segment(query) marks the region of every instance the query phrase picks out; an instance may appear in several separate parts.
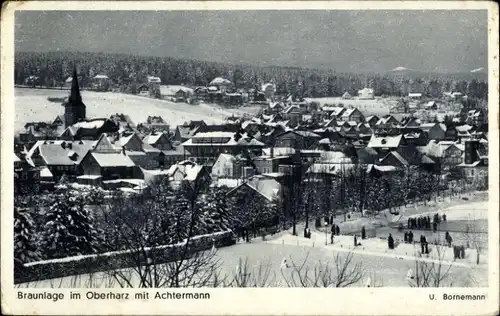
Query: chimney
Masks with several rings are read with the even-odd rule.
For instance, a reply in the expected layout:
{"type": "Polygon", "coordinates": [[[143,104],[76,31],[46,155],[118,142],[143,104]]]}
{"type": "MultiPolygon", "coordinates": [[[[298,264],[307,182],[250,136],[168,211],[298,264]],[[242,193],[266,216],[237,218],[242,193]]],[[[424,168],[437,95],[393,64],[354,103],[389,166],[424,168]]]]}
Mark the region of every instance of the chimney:
{"type": "Polygon", "coordinates": [[[465,142],[465,152],[464,163],[467,164],[471,164],[478,160],[477,150],[479,142],[476,140],[469,140],[465,142]]]}
{"type": "Polygon", "coordinates": [[[274,158],[274,147],[273,145],[270,149],[270,157],[273,158],[274,158]]]}
{"type": "Polygon", "coordinates": [[[122,154],[125,155],[126,155],[125,151],[126,151],[125,147],[122,147],[122,154]]]}

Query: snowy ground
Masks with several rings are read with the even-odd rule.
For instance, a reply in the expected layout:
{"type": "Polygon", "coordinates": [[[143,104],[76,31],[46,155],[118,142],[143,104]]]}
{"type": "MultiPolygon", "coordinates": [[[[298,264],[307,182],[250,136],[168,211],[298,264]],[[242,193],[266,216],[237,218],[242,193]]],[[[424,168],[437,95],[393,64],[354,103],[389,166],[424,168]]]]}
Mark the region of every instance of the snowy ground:
{"type": "MultiPolygon", "coordinates": [[[[149,115],[161,115],[172,127],[190,120],[204,120],[208,123],[220,123],[227,117],[233,115],[253,114],[258,112],[259,108],[255,107],[245,107],[238,109],[225,109],[215,105],[207,104],[191,105],[184,103],[177,103],[145,97],[120,93],[104,92],[82,91],[82,98],[87,107],[87,118],[107,117],[118,112],[126,114],[136,123],[145,122],[149,115]]],[[[60,103],[49,102],[48,97],[59,98],[67,97],[69,92],[61,90],[15,88],[15,130],[19,131],[27,122],[36,121],[53,121],[57,115],[63,115],[64,109],[60,103]]]]}
{"type": "MultiPolygon", "coordinates": [[[[419,256],[420,246],[398,242],[402,237],[396,234],[396,230],[389,227],[382,227],[377,229],[377,236],[387,237],[389,230],[396,240],[396,246],[394,250],[388,250],[387,241],[378,237],[358,241],[363,245],[354,248],[353,236],[335,236],[334,244],[330,244],[330,237],[319,231],[313,231],[310,239],[292,235],[288,232],[283,232],[262,240],[257,238],[248,243],[242,243],[229,247],[218,249],[218,256],[221,262],[221,274],[231,277],[234,273],[241,260],[248,260],[252,273],[258,274],[259,267],[264,268],[269,274],[268,284],[272,286],[286,286],[285,278],[289,277],[291,269],[281,269],[281,263],[284,258],[298,265],[302,264],[304,258],[308,258],[305,266],[313,269],[318,262],[333,262],[334,255],[339,254],[343,256],[353,252],[353,263],[361,263],[366,276],[354,286],[364,286],[369,277],[374,286],[409,286],[406,274],[409,268],[415,269],[415,256],[419,256]]],[[[424,255],[418,259],[431,264],[442,264],[444,270],[450,269],[450,275],[443,282],[443,286],[482,286],[487,286],[488,253],[486,248],[481,253],[480,265],[476,264],[476,251],[472,249],[466,249],[466,258],[454,261],[452,248],[440,247],[441,255],[439,255],[435,246],[429,245],[430,255],[424,255]]],[[[117,283],[106,273],[95,273],[91,279],[88,275],[74,276],[18,285],[22,287],[76,287],[80,286],[91,287],[118,287],[117,283]]],[[[487,202],[478,202],[464,203],[447,206],[444,202],[435,207],[434,212],[441,207],[445,211],[451,222],[468,218],[469,213],[473,213],[480,220],[486,220],[487,202]]],[[[461,243],[458,233],[454,235],[454,243],[461,243]]],[[[427,212],[415,212],[413,216],[427,212]]],[[[298,227],[298,232],[302,233],[302,227],[298,227]]],[[[419,232],[415,232],[417,241],[419,232]]],[[[428,241],[432,241],[431,236],[428,236],[428,241]]]]}

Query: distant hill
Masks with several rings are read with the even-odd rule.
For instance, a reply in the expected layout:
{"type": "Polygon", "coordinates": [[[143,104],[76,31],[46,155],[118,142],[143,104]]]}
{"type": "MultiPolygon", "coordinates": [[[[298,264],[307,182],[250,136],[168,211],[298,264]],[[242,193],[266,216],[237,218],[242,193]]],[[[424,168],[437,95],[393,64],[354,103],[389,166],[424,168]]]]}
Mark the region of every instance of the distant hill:
{"type": "Polygon", "coordinates": [[[487,82],[487,72],[482,68],[475,69],[469,72],[445,73],[431,72],[421,71],[400,66],[386,72],[385,75],[391,77],[400,77],[414,79],[421,78],[419,79],[428,78],[448,78],[454,80],[474,80],[483,81],[487,82]]]}

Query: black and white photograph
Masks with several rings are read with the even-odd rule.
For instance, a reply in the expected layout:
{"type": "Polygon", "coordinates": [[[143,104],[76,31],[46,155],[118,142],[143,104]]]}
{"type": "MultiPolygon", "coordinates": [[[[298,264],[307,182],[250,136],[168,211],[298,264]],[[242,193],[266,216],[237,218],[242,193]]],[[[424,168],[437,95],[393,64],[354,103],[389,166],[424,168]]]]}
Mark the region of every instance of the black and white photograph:
{"type": "MultiPolygon", "coordinates": [[[[497,116],[498,103],[489,107],[488,9],[468,10],[168,10],[102,11],[46,9],[14,12],[13,116],[13,150],[13,208],[1,210],[14,213],[12,227],[14,289],[241,288],[449,288],[485,288],[489,286],[491,240],[488,211],[492,196],[489,177],[489,144],[499,139],[490,139],[489,111],[497,116]]],[[[486,295],[472,295],[471,300],[486,300],[486,295]]],[[[496,153],[492,165],[498,165],[496,153]]]]}

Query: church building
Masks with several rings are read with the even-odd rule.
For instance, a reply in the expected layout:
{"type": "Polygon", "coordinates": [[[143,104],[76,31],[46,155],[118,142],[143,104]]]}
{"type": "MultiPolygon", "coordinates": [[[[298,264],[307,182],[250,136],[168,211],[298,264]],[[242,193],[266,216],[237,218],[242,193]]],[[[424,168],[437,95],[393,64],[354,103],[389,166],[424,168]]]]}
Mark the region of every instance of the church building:
{"type": "Polygon", "coordinates": [[[65,119],[65,127],[68,127],[80,121],[85,120],[86,116],[86,107],[82,100],[79,88],[77,71],[75,66],[73,73],[73,77],[70,94],[67,100],[63,105],[65,108],[64,121],[65,119]]]}

